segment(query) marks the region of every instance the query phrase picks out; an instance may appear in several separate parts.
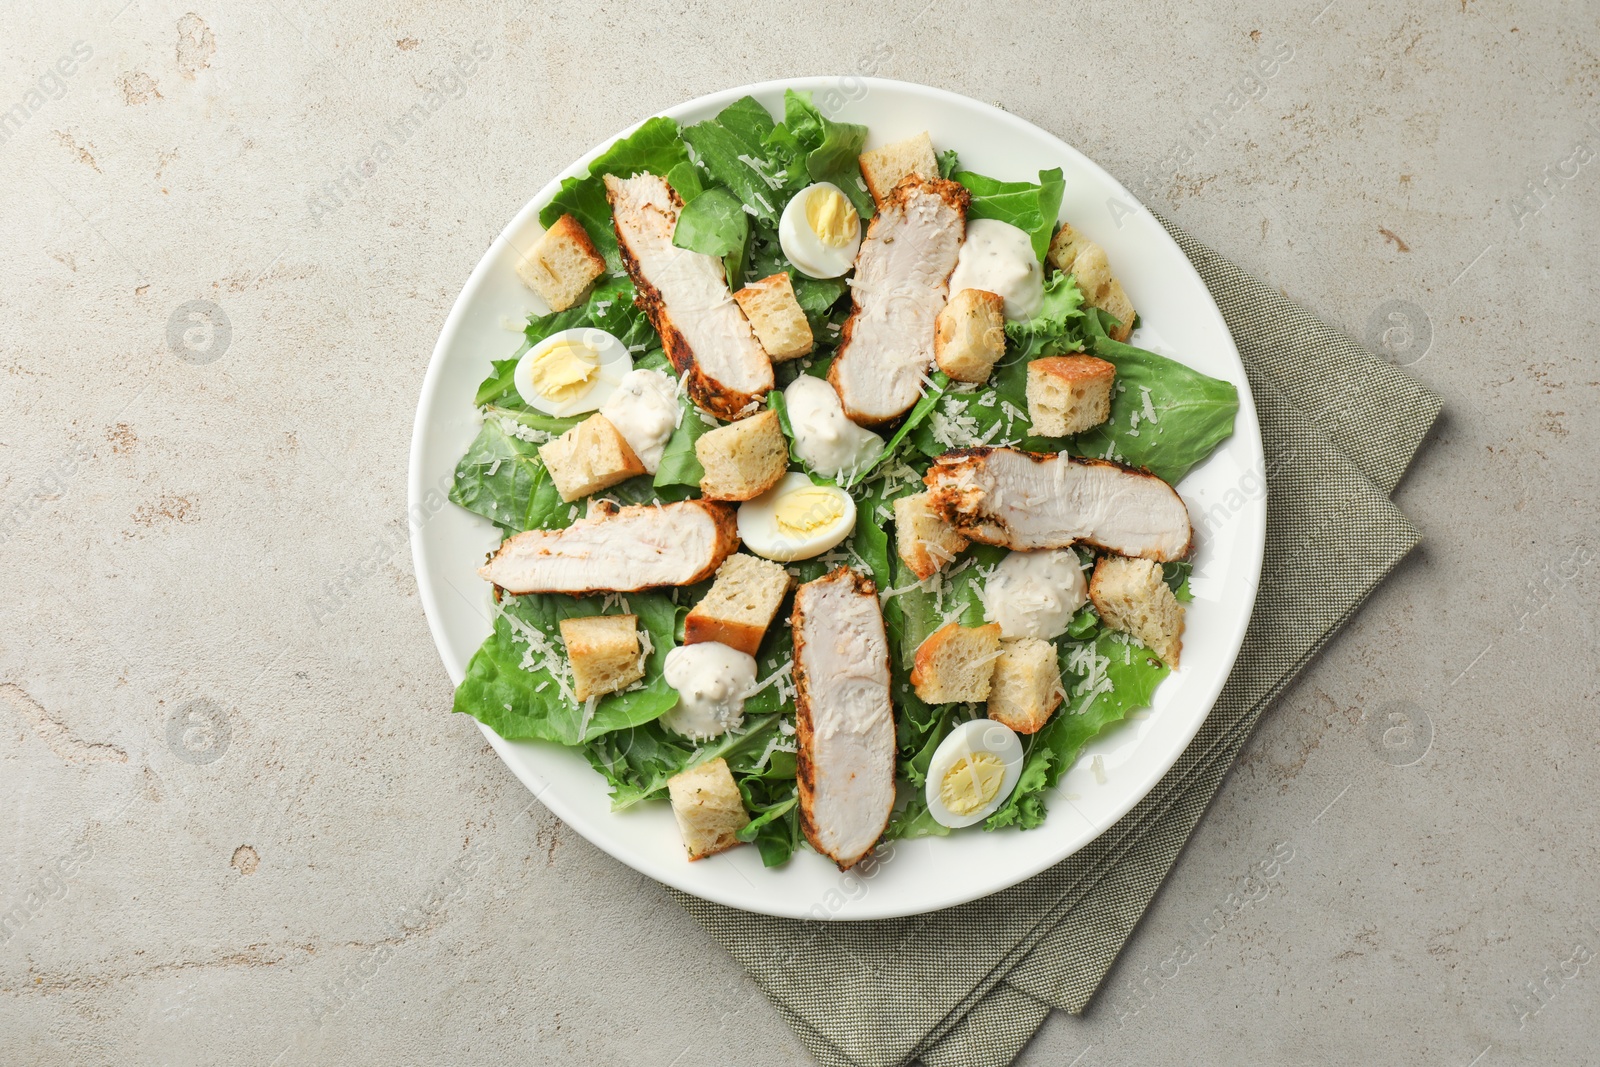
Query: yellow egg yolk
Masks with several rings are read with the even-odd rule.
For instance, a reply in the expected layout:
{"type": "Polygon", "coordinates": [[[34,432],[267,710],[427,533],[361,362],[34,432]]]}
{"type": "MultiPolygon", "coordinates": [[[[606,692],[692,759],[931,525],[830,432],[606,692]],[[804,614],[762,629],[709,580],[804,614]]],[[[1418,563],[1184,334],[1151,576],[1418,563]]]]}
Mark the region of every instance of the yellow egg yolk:
{"type": "Polygon", "coordinates": [[[530,360],[529,377],[536,393],[558,403],[574,399],[582,394],[599,369],[598,354],[589,346],[577,341],[559,341],[530,360]]]}
{"type": "Polygon", "coordinates": [[[834,189],[818,188],[811,193],[806,202],[806,213],[807,224],[823,244],[837,248],[845,247],[853,240],[859,230],[859,217],[855,208],[844,195],[834,189]]]}
{"type": "Polygon", "coordinates": [[[779,531],[789,537],[801,537],[838,522],[844,516],[844,506],[836,494],[823,487],[813,486],[783,494],[776,503],[773,514],[779,531]]]}
{"type": "Polygon", "coordinates": [[[962,816],[972,814],[994,799],[1001,787],[1006,767],[999,757],[989,752],[977,752],[959,760],[947,771],[940,784],[940,798],[952,813],[962,816]]]}

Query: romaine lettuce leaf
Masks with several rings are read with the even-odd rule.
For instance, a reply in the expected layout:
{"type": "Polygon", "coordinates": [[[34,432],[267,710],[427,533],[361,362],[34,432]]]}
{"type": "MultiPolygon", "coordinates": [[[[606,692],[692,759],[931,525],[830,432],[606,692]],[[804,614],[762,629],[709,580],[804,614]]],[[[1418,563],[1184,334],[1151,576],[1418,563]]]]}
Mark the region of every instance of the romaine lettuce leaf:
{"type": "MultiPolygon", "coordinates": [[[[568,526],[572,506],[562,501],[538,453],[539,444],[513,435],[506,429],[519,414],[491,408],[474,442],[457,465],[449,497],[452,502],[495,523],[504,530],[513,533],[536,528],[552,528],[568,526]]],[[[552,424],[576,424],[577,419],[565,420],[548,419],[552,424]]],[[[552,426],[548,434],[565,432],[552,426]]]]}
{"type": "Polygon", "coordinates": [[[714,424],[706,421],[708,417],[701,414],[685,394],[679,397],[682,414],[679,424],[665,446],[653,483],[658,489],[677,486],[698,489],[704,470],[697,457],[694,444],[700,436],[714,428],[714,424]]]}
{"type": "Polygon", "coordinates": [[[869,132],[866,126],[832,121],[813,105],[810,91],[785,90],[785,124],[805,153],[805,168],[811,181],[833,183],[853,202],[862,221],[873,217],[875,206],[862,178],[858,160],[869,132]]]}
{"type": "Polygon", "coordinates": [[[1110,339],[1105,333],[1106,313],[1097,310],[1086,316],[1090,352],[1117,366],[1117,385],[1109,421],[1071,439],[1070,450],[1080,456],[1108,456],[1131,465],[1145,468],[1172,485],[1212,453],[1218,443],[1231,436],[1239,404],[1237,388],[1230,382],[1212,378],[1166,357],[1110,339]]]}
{"type": "Polygon", "coordinates": [[[788,131],[775,135],[773,118],[753,97],[743,97],[709,119],[682,129],[681,138],[693,151],[698,165],[717,183],[728,188],[757,218],[775,228],[787,200],[808,183],[799,151],[788,131]]]}
{"type": "Polygon", "coordinates": [[[548,229],[564,214],[571,213],[582,224],[598,250],[605,256],[609,272],[619,273],[623,270],[612,221],[612,214],[602,178],[608,172],[624,178],[644,171],[667,178],[679,164],[690,162],[677,122],[670,118],[657,116],[648,119],[630,135],[619,139],[590,163],[587,177],[565,179],[556,195],[540,212],[540,223],[548,229]]]}
{"type": "Polygon", "coordinates": [[[1013,225],[1029,234],[1036,257],[1043,264],[1056,225],[1065,186],[1061,168],[1039,171],[1039,183],[1002,181],[969,171],[955,171],[952,176],[972,194],[967,219],[996,219],[1013,225]]]}
{"type": "Polygon", "coordinates": [[[1125,718],[1128,713],[1148,705],[1157,687],[1171,670],[1138,641],[1118,632],[1098,627],[1093,637],[1080,642],[1064,638],[1057,641],[1063,682],[1068,694],[1045,727],[1029,741],[1023,775],[1008,801],[984,823],[989,830],[1015,825],[1022,829],[1036,828],[1046,816],[1046,795],[1078,758],[1085,744],[1104,729],[1125,718]]]}
{"type": "Polygon", "coordinates": [[[663,678],[665,656],[673,646],[678,608],[670,596],[659,592],[622,595],[624,606],[613,599],[551,595],[506,596],[502,599],[492,634],[473,657],[455,697],[454,711],[471,715],[508,740],[538,739],[573,746],[611,732],[653,721],[676,704],[678,696],[663,678]],[[591,715],[585,703],[573,699],[570,692],[570,673],[559,634],[559,622],[565,618],[635,613],[651,641],[642,688],[605,695],[597,699],[591,715]]]}
{"type": "Polygon", "coordinates": [[[945,390],[925,420],[912,431],[912,441],[927,456],[934,457],[953,448],[1006,444],[1037,452],[1065,451],[1078,456],[1108,458],[1148,470],[1174,485],[1231,433],[1238,406],[1238,391],[1231,383],[1205,375],[1171,359],[1109,339],[1105,333],[1105,314],[1095,309],[1078,310],[1078,289],[1058,273],[1047,282],[1047,310],[1031,322],[1008,325],[1008,351],[994,370],[988,388],[975,391],[945,390]],[[1034,436],[1027,410],[1027,365],[1034,355],[1052,354],[1081,347],[1117,366],[1117,379],[1108,422],[1069,439],[1034,436]]]}
{"type": "Polygon", "coordinates": [[[719,258],[742,249],[748,235],[749,222],[740,200],[725,188],[713,187],[703,191],[687,204],[681,213],[673,234],[673,245],[719,258]]]}
{"type": "Polygon", "coordinates": [[[743,287],[745,270],[751,245],[750,220],[737,196],[722,187],[712,187],[704,190],[686,204],[673,231],[673,244],[679,247],[723,259],[726,276],[730,288],[736,290],[743,287]]]}

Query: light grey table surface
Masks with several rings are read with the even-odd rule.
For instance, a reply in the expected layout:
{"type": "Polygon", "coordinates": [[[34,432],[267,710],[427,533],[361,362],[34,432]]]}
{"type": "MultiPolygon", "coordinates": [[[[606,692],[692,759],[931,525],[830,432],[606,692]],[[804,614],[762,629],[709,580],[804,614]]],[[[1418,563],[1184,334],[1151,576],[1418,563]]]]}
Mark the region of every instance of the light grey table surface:
{"type": "Polygon", "coordinates": [[[1446,414],[1396,497],[1427,540],[1267,717],[1087,1015],[1051,1017],[1023,1064],[1596,1062],[1600,1038],[1596,703],[1600,401],[1595,292],[1600,207],[1600,28],[1593,5],[1409,2],[1072,5],[912,0],[869,5],[586,4],[391,4],[121,0],[40,6],[12,1],[1,16],[0,181],[5,189],[0,296],[0,1054],[2,1063],[806,1063],[808,1055],[741,972],[656,885],[604,855],[534,805],[452,701],[413,583],[403,496],[412,414],[433,342],[461,283],[504,222],[566,162],[644,115],[714,89],[785,75],[875,72],[991,100],[1070,141],[1195,235],[1355,335],[1375,339],[1446,399],[1446,414]],[[1225,905],[1243,874],[1278,845],[1293,855],[1263,897],[1225,905]],[[1397,701],[1414,709],[1416,736],[1377,737],[1372,713],[1397,701]],[[190,300],[220,307],[228,328],[181,323],[190,300]],[[401,140],[392,123],[419,102],[429,115],[401,140]],[[1270,77],[1251,79],[1258,57],[1287,55],[1270,77]]]}

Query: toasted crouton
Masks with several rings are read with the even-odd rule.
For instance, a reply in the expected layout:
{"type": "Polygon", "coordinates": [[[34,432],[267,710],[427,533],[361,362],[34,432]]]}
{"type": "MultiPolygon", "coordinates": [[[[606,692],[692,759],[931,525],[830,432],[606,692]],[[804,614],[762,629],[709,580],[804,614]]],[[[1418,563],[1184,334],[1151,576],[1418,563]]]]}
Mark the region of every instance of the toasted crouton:
{"type": "Polygon", "coordinates": [[[1131,334],[1136,316],[1136,311],[1119,281],[1113,277],[1097,296],[1096,306],[1120,320],[1118,326],[1109,332],[1109,336],[1118,341],[1126,342],[1131,334]]]}
{"type": "Polygon", "coordinates": [[[739,843],[734,835],[750,821],[737,785],[725,760],[719,757],[669,778],[667,784],[673,810],[690,862],[727,850],[739,843]]]}
{"type": "Polygon", "coordinates": [[[1097,562],[1089,587],[1089,595],[1103,623],[1112,628],[1131,634],[1142,642],[1171,667],[1178,668],[1184,627],[1184,609],[1163,579],[1161,564],[1151,560],[1103,555],[1097,562]]]}
{"type": "Polygon", "coordinates": [[[774,363],[803,356],[814,348],[814,339],[810,326],[795,296],[788,272],[782,272],[752,283],[732,295],[750,323],[760,344],[774,363]]]}
{"type": "Polygon", "coordinates": [[[573,674],[575,697],[580,700],[621,690],[644,676],[644,664],[635,615],[610,615],[562,619],[559,626],[573,674]]]}
{"type": "Polygon", "coordinates": [[[968,288],[955,293],[937,316],[934,347],[936,361],[940,369],[951,378],[965,382],[980,383],[987,381],[994,365],[1005,352],[1004,301],[1000,295],[982,290],[968,288]]]}
{"type": "Polygon", "coordinates": [[[1109,313],[1119,320],[1118,326],[1109,333],[1113,339],[1125,342],[1131,334],[1136,314],[1134,307],[1120,283],[1112,275],[1104,250],[1064,223],[1052,240],[1047,258],[1052,265],[1074,276],[1086,303],[1109,313]]]}
{"type": "Polygon", "coordinates": [[[938,165],[929,134],[925,131],[910,138],[862,153],[859,158],[861,172],[874,201],[881,205],[901,180],[913,174],[929,179],[938,177],[938,165]]]}
{"type": "Polygon", "coordinates": [[[1086,237],[1074,229],[1070,224],[1063,223],[1052,239],[1046,257],[1049,264],[1064,272],[1071,273],[1073,263],[1079,253],[1091,243],[1086,237]]]}
{"type": "Polygon", "coordinates": [[[571,502],[615,485],[631,477],[645,473],[643,464],[614,425],[603,415],[596,414],[540,447],[539,454],[563,500],[571,502]]]}
{"type": "Polygon", "coordinates": [[[995,662],[1000,650],[1000,625],[994,622],[977,627],[963,627],[956,623],[950,623],[937,630],[922,642],[915,655],[910,680],[918,696],[929,703],[942,703],[985,700],[989,697],[995,662]]]}
{"type": "Polygon", "coordinates": [[[1003,642],[995,667],[988,699],[988,717],[1004,724],[1021,734],[1037,733],[1044,726],[1062,699],[1063,690],[1055,645],[1035,637],[1003,642]]]}
{"type": "Polygon", "coordinates": [[[517,273],[527,286],[542,296],[552,312],[565,310],[578,303],[591,283],[605,272],[605,261],[596,249],[586,231],[573,215],[565,214],[545,232],[516,266],[517,273]]]}
{"type": "Polygon", "coordinates": [[[968,546],[968,540],[942,519],[931,506],[931,494],[927,491],[898,498],[894,502],[897,553],[919,580],[929,578],[968,546]]]}
{"type": "Polygon", "coordinates": [[[1114,364],[1091,356],[1076,354],[1072,355],[1039,358],[1028,364],[1026,388],[1029,417],[1034,433],[1041,436],[1060,437],[1079,433],[1109,420],[1112,392],[1116,371],[1114,364]]]}
{"type": "Polygon", "coordinates": [[[787,470],[788,448],[777,413],[771,409],[705,433],[695,441],[696,455],[705,472],[700,482],[701,491],[707,499],[741,501],[755,498],[775,486],[787,470]]]}
{"type": "Polygon", "coordinates": [[[719,642],[754,656],[768,627],[777,613],[791,585],[790,575],[781,564],[740,553],[728,557],[718,570],[712,587],[686,617],[684,625],[684,644],[719,642]]]}

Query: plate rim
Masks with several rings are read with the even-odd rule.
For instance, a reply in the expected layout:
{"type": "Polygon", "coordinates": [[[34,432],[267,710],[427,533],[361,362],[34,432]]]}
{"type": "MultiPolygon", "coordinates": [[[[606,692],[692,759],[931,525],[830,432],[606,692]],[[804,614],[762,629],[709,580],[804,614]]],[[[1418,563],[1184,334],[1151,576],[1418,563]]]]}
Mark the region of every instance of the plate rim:
{"type": "MultiPolygon", "coordinates": [[[[1044,140],[1053,151],[1075,158],[1156,221],[1156,240],[1165,241],[1205,297],[1205,309],[1214,319],[1237,371],[1240,408],[1233,434],[1248,430],[1261,457],[1265,454],[1250,384],[1232,332],[1199,272],[1155,214],[1098,163],[1054,134],[999,107],[949,90],[891,78],[816,75],[760,81],[701,95],[645,116],[595,145],[533,194],[490,242],[464,282],[445,319],[424,374],[413,423],[407,475],[407,521],[415,579],[431,637],[452,684],[459,685],[462,674],[451,661],[432,584],[422,581],[427,566],[417,516],[420,507],[424,516],[430,487],[423,479],[425,430],[444,372],[445,356],[466,318],[469,294],[474,294],[491,268],[495,252],[547,204],[565,178],[584,172],[595,157],[652,118],[720,108],[740,98],[790,89],[820,91],[850,82],[870,90],[879,88],[978,109],[1013,132],[1044,140]]],[[[1171,771],[1208,719],[1240,653],[1259,591],[1263,568],[1268,499],[1264,496],[1236,517],[1252,519],[1239,533],[1254,556],[1247,595],[1250,608],[1229,643],[1222,670],[1198,701],[1205,706],[1169,762],[1128,794],[1132,798],[1102,827],[1067,852],[1046,852],[1042,859],[974,892],[959,891],[933,902],[897,907],[893,904],[839,913],[816,908],[799,912],[710,890],[643,863],[609,841],[582,834],[586,840],[634,871],[693,896],[742,911],[791,918],[855,921],[920,915],[980,899],[1014,886],[1071,857],[1112,828],[1171,771]]],[[[583,834],[562,799],[550,796],[549,782],[511,756],[513,744],[479,721],[479,730],[511,773],[558,818],[583,834]]]]}

